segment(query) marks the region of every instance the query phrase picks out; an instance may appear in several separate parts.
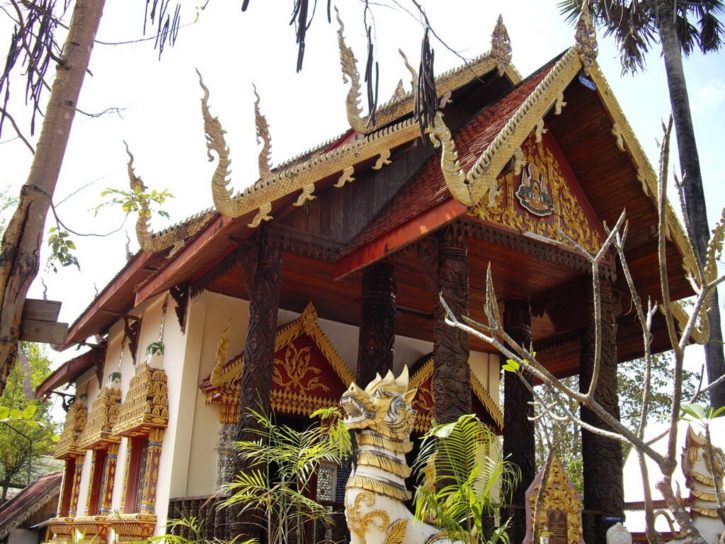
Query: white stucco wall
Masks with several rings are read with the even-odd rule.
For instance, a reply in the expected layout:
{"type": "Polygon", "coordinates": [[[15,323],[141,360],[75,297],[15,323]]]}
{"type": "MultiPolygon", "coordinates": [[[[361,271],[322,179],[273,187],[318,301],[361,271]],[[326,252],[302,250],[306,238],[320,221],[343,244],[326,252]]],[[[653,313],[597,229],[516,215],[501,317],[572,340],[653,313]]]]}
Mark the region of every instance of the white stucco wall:
{"type": "MultiPolygon", "coordinates": [[[[85,403],[86,407],[89,412],[93,403],[100,391],[96,374],[95,369],[91,369],[79,377],[76,383],[76,401],[85,403]],[[84,401],[81,397],[84,393],[86,397],[84,401]]],[[[87,505],[92,476],[91,471],[93,458],[92,451],[86,450],[83,462],[77,507],[77,515],[85,515],[87,512],[87,505]]]]}

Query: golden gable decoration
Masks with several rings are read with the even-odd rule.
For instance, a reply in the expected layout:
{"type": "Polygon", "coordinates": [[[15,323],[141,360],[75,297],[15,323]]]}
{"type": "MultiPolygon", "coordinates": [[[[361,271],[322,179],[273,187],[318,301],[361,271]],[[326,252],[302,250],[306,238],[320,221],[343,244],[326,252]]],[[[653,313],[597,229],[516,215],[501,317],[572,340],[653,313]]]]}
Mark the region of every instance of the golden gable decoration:
{"type": "MultiPolygon", "coordinates": [[[[411,378],[409,388],[418,390],[413,402],[413,407],[416,412],[413,430],[420,433],[427,432],[430,428],[435,404],[432,380],[433,376],[434,360],[433,353],[427,359],[411,378]]],[[[503,428],[503,414],[497,404],[475,374],[471,373],[472,405],[473,412],[483,421],[492,421],[496,427],[493,431],[500,432],[503,428]]]]}
{"type": "Polygon", "coordinates": [[[98,449],[107,448],[110,443],[118,442],[120,439],[112,434],[113,427],[116,422],[121,402],[121,397],[120,390],[116,388],[105,387],[100,392],[98,396],[92,405],[88,418],[88,422],[78,441],[79,447],[83,449],[98,449]]]}
{"type": "Polygon", "coordinates": [[[485,221],[507,227],[522,233],[530,233],[552,239],[562,241],[559,231],[563,232],[591,253],[597,253],[603,238],[590,223],[569,184],[573,182],[568,180],[555,154],[544,138],[542,142],[537,143],[534,136],[530,135],[521,146],[521,153],[517,153],[515,167],[498,176],[498,189],[492,203],[483,201],[471,209],[472,214],[485,221]]]}
{"type": "Polygon", "coordinates": [[[526,492],[525,496],[526,518],[527,531],[523,544],[533,544],[534,528],[536,523],[539,534],[546,530],[550,535],[549,542],[553,544],[584,544],[581,517],[583,509],[582,500],[567,476],[558,458],[554,455],[550,460],[549,473],[545,483],[545,488],[537,506],[537,498],[545,475],[546,467],[540,470],[526,492]],[[534,521],[534,513],[537,513],[534,521]]]}
{"type": "Polygon", "coordinates": [[[120,408],[117,421],[113,428],[113,434],[117,436],[134,436],[147,434],[152,428],[166,428],[168,420],[168,402],[167,379],[165,371],[161,369],[152,368],[146,363],[142,363],[138,368],[135,376],[131,379],[126,397],[120,408]]]}
{"type": "Polygon", "coordinates": [[[65,424],[58,443],[54,452],[54,457],[57,459],[69,460],[83,454],[83,449],[79,447],[78,440],[85,428],[87,423],[88,413],[83,401],[77,396],[75,401],[71,406],[66,416],[65,424]]]}
{"type": "MultiPolygon", "coordinates": [[[[339,398],[353,380],[351,371],[318,324],[318,318],[314,305],[310,302],[299,317],[278,329],[275,344],[275,356],[270,397],[272,410],[288,414],[309,415],[317,409],[338,404],[339,398]],[[325,372],[324,366],[329,366],[333,372],[325,372]]],[[[228,323],[220,337],[216,357],[216,365],[208,379],[200,387],[206,395],[207,403],[218,403],[220,408],[219,418],[222,423],[236,423],[238,419],[239,390],[243,364],[243,353],[227,361],[229,327],[228,323]]]]}

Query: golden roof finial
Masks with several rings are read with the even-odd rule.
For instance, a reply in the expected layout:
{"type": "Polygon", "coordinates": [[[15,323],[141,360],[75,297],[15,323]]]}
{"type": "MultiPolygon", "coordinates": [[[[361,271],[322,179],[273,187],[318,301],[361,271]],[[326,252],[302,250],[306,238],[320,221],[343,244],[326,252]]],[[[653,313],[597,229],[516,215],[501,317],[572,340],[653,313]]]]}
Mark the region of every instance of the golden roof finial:
{"type": "Polygon", "coordinates": [[[271,175],[271,137],[268,123],[265,116],[261,113],[260,106],[260,98],[255,85],[253,83],[253,89],[255,97],[255,119],[257,142],[258,144],[262,143],[263,145],[258,157],[259,171],[260,178],[265,179],[271,175]]]}
{"type": "Polygon", "coordinates": [[[576,26],[575,38],[576,48],[578,49],[579,55],[585,74],[588,74],[591,67],[595,62],[598,52],[598,46],[596,36],[596,31],[593,23],[589,4],[588,0],[584,0],[581,6],[581,11],[576,26]]]}
{"type": "Polygon", "coordinates": [[[509,36],[501,15],[499,15],[497,22],[491,36],[491,56],[497,61],[497,69],[499,76],[503,75],[507,67],[510,65],[512,57],[512,49],[509,36]]]}
{"type": "Polygon", "coordinates": [[[346,106],[348,121],[351,127],[358,133],[366,133],[371,131],[366,122],[363,118],[362,111],[360,104],[361,89],[360,76],[358,71],[354,54],[351,48],[345,43],[344,36],[344,25],[342,21],[338,10],[335,8],[337,20],[339,25],[338,34],[338,42],[340,54],[340,59],[343,75],[343,83],[350,81],[351,86],[346,99],[346,106]]]}
{"type": "MultiPolygon", "coordinates": [[[[147,198],[140,198],[140,207],[136,224],[136,234],[139,245],[144,249],[151,236],[149,230],[149,220],[151,216],[147,198]]],[[[135,174],[134,167],[134,157],[128,145],[124,140],[124,144],[129,160],[127,164],[127,168],[129,179],[130,190],[137,194],[145,192],[147,188],[141,178],[135,174]]]]}
{"type": "Polygon", "coordinates": [[[207,147],[207,155],[210,162],[214,160],[213,151],[218,156],[219,160],[211,181],[214,206],[222,215],[233,216],[232,193],[228,186],[230,182],[229,178],[231,161],[229,157],[229,150],[224,137],[225,132],[218,118],[211,115],[209,107],[209,91],[204,83],[200,72],[196,69],[203,92],[201,103],[207,147]]]}

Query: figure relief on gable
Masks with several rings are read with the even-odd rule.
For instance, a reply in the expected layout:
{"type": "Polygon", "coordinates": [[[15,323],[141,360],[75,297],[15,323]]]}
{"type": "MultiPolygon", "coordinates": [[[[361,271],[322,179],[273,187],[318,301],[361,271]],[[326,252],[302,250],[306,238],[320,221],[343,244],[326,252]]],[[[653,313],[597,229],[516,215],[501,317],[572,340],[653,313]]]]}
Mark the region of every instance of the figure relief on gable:
{"type": "Polygon", "coordinates": [[[504,226],[522,233],[530,233],[563,242],[560,230],[591,253],[596,253],[602,241],[601,234],[594,227],[571,189],[572,180],[565,172],[546,138],[538,142],[532,133],[514,153],[511,167],[504,170],[498,178],[496,192],[491,200],[485,199],[469,212],[484,221],[504,226]]]}

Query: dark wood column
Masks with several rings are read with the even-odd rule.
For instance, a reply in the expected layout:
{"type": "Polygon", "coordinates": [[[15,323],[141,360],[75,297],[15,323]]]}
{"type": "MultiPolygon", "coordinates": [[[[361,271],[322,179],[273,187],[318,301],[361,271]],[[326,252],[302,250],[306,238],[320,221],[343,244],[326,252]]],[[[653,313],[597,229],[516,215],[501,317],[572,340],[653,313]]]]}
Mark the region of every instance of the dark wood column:
{"type": "MultiPolygon", "coordinates": [[[[525,493],[535,476],[535,445],[534,424],[530,417],[534,414],[530,403],[533,399],[532,395],[518,375],[510,372],[504,372],[504,428],[503,455],[522,470],[520,484],[514,489],[511,499],[511,507],[508,513],[512,518],[509,534],[511,543],[521,543],[526,535],[525,504],[525,493]]],[[[505,301],[504,314],[504,327],[508,334],[520,345],[528,346],[531,341],[531,315],[529,302],[522,300],[509,299],[505,301]]],[[[500,363],[505,364],[506,358],[502,354],[500,363]]]]}
{"type": "Polygon", "coordinates": [[[467,255],[467,238],[454,226],[450,226],[438,233],[437,248],[437,271],[436,280],[437,286],[434,331],[434,357],[433,386],[435,402],[434,417],[438,423],[449,423],[455,421],[463,414],[471,413],[471,392],[469,358],[469,340],[466,333],[445,323],[445,313],[438,299],[438,291],[456,316],[468,315],[469,305],[469,283],[467,255]]]}
{"type": "MultiPolygon", "coordinates": [[[[583,522],[584,540],[589,544],[605,544],[606,530],[617,521],[610,518],[622,518],[624,509],[623,488],[623,463],[621,443],[582,430],[582,445],[584,488],[584,511],[583,522]]],[[[595,393],[596,400],[610,413],[619,418],[617,387],[617,371],[616,318],[619,312],[618,298],[611,282],[601,279],[601,334],[602,342],[601,359],[598,383],[595,393]]],[[[595,331],[592,312],[592,318],[582,337],[580,371],[580,389],[584,391],[588,390],[592,375],[594,359],[595,331]]],[[[600,427],[607,428],[590,410],[582,408],[581,415],[583,421],[600,427]]]]}
{"type": "MultiPolygon", "coordinates": [[[[244,363],[241,377],[240,396],[240,415],[236,433],[236,440],[255,439],[256,436],[244,431],[255,426],[254,418],[248,412],[249,407],[268,414],[270,410],[270,393],[273,370],[275,341],[277,326],[281,276],[281,252],[278,244],[269,234],[265,227],[261,227],[258,237],[256,247],[252,246],[247,256],[247,289],[249,296],[249,320],[244,351],[244,363]]],[[[238,535],[253,536],[244,518],[239,516],[239,507],[229,509],[228,529],[230,540],[238,535]]],[[[245,469],[237,460],[236,465],[237,471],[245,469]]]]}
{"type": "Polygon", "coordinates": [[[361,317],[359,332],[359,341],[356,380],[357,385],[364,388],[379,372],[382,377],[393,368],[393,361],[395,333],[395,320],[396,306],[395,283],[392,264],[383,262],[378,262],[364,269],[362,284],[361,317]]]}

